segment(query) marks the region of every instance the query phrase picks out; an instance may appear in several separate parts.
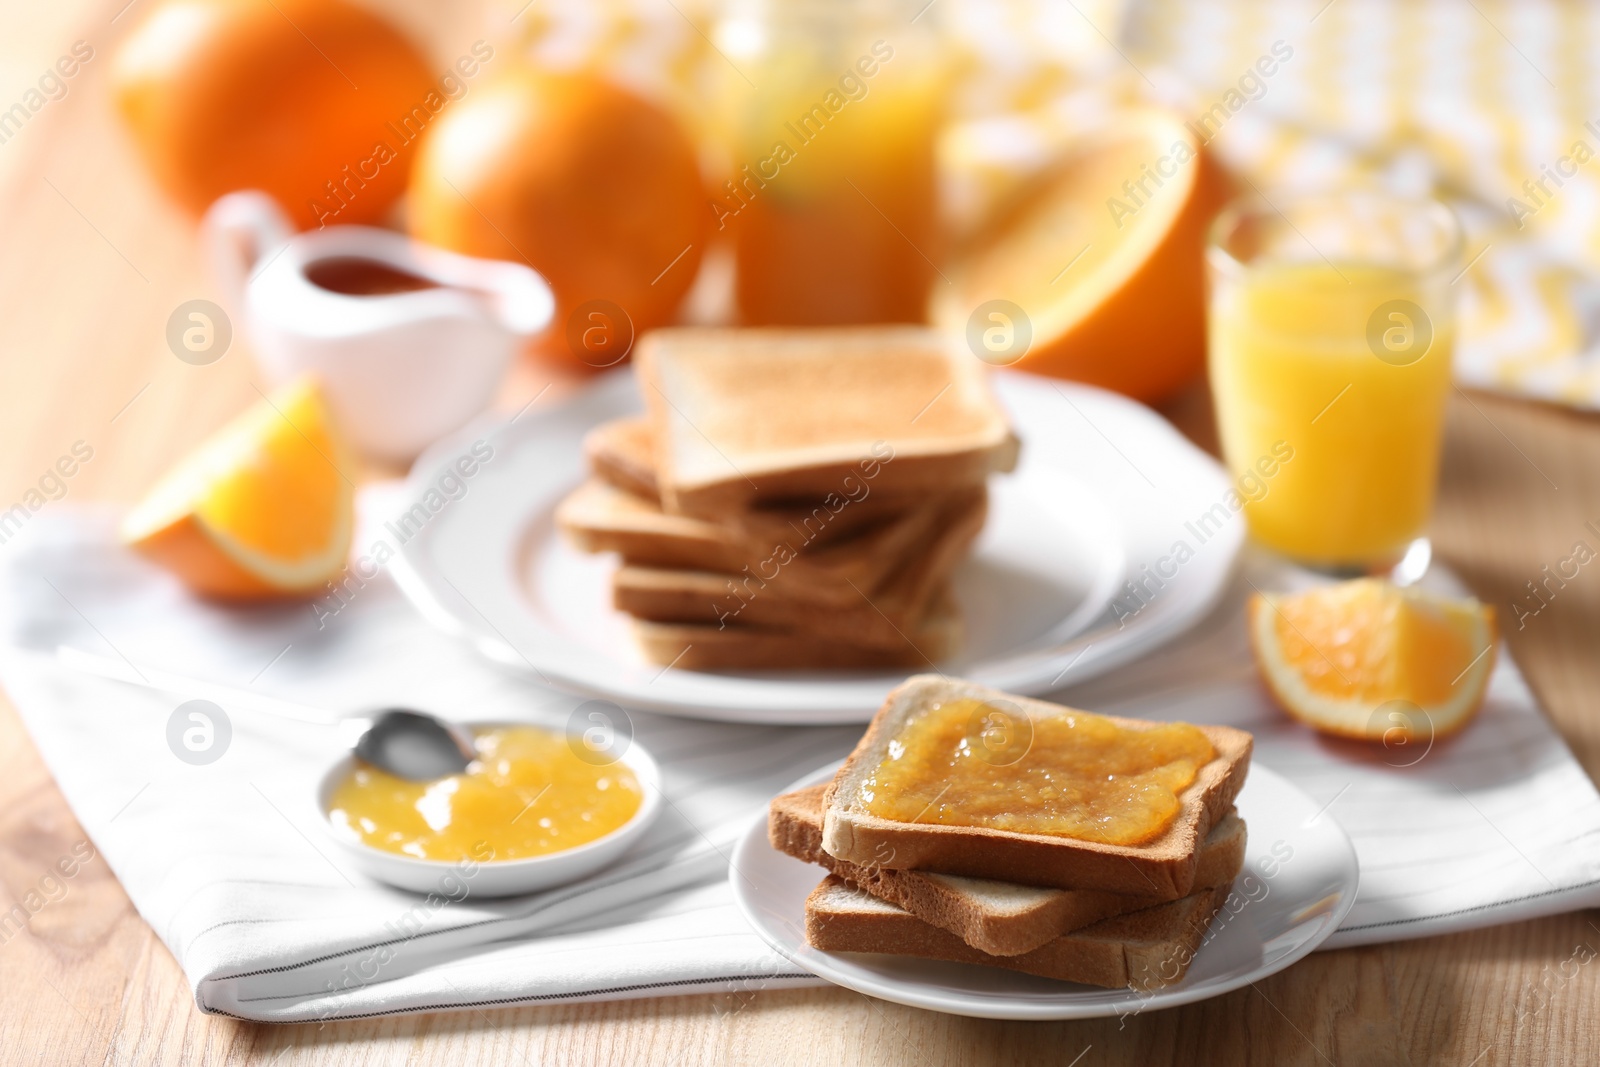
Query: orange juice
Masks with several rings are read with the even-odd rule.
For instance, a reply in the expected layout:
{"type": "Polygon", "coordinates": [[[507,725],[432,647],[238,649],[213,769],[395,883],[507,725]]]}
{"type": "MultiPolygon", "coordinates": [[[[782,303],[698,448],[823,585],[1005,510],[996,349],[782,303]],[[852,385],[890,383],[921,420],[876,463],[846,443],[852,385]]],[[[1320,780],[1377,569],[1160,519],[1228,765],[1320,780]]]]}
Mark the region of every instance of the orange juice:
{"type": "Polygon", "coordinates": [[[1304,562],[1336,566],[1394,562],[1426,524],[1433,500],[1454,341],[1447,290],[1404,268],[1316,260],[1249,265],[1230,277],[1214,276],[1209,325],[1210,376],[1226,462],[1237,476],[1257,466],[1261,457],[1280,460],[1262,492],[1243,502],[1250,531],[1259,542],[1304,562]]]}
{"type": "Polygon", "coordinates": [[[786,171],[751,200],[733,228],[737,276],[737,299],[742,321],[751,324],[828,324],[923,321],[933,266],[926,257],[937,253],[934,141],[935,114],[927,99],[900,102],[874,101],[875,109],[844,116],[828,137],[801,143],[786,171]]]}
{"type": "Polygon", "coordinates": [[[747,325],[808,325],[925,321],[928,292],[940,253],[935,143],[942,116],[943,73],[924,27],[889,19],[891,5],[785,0],[741,12],[719,26],[718,43],[732,63],[720,94],[727,177],[713,190],[712,209],[718,231],[732,240],[739,319],[747,325]]]}

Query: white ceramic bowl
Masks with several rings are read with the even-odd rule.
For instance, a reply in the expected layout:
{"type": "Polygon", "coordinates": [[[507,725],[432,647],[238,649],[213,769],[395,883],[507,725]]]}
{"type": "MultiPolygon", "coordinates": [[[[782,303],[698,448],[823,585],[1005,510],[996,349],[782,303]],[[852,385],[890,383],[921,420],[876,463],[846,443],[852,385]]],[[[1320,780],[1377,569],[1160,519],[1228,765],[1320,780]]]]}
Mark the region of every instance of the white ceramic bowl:
{"type": "MultiPolygon", "coordinates": [[[[605,836],[574,848],[538,857],[477,863],[469,876],[463,873],[463,861],[423,860],[375,848],[349,835],[327,818],[333,790],[352,770],[356,759],[348,755],[336,762],[323,776],[318,789],[317,803],[327,835],[358,870],[375,879],[412,892],[427,893],[451,889],[446,879],[465,881],[474,897],[499,897],[527,893],[577,881],[617,860],[648,831],[661,807],[660,770],[652,756],[635,741],[619,760],[635,773],[643,788],[640,808],[629,821],[605,836]]],[[[503,724],[462,724],[470,728],[503,724]]]]}

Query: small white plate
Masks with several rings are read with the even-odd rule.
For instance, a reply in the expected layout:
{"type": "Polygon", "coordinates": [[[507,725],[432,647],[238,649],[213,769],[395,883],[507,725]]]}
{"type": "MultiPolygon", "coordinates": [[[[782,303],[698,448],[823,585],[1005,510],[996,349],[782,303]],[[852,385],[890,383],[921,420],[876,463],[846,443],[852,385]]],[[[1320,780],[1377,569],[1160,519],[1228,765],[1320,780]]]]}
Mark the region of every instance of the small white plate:
{"type": "MultiPolygon", "coordinates": [[[[1258,981],[1299,961],[1335,931],[1355,901],[1359,872],[1354,846],[1334,819],[1282,776],[1255,764],[1235,804],[1249,831],[1245,866],[1182,981],[1150,993],[1109,989],[1045,979],[997,968],[866,953],[824,953],[804,941],[804,903],[826,872],[774,850],[768,840],[765,812],[735,846],[729,873],[736,904],[761,938],[795,965],[842,986],[883,1000],[947,1013],[987,1018],[1030,1020],[1085,1018],[1138,1013],[1204,1000],[1258,981]]],[[[791,789],[832,778],[837,763],[801,779],[791,789]]]]}
{"type": "MultiPolygon", "coordinates": [[[[616,759],[634,772],[642,787],[640,808],[628,821],[610,833],[582,845],[546,855],[512,860],[480,862],[471,878],[474,896],[495,897],[529,893],[575,882],[616,861],[645,834],[658,816],[662,801],[660,769],[652,756],[640,745],[632,740],[616,759]]],[[[347,755],[335,763],[319,782],[317,801],[326,835],[360,871],[379,881],[417,893],[439,892],[449,888],[448,879],[460,877],[463,861],[425,860],[371,847],[337,826],[327,817],[332,793],[354,767],[354,757],[347,755]]]]}
{"type": "MultiPolygon", "coordinates": [[[[993,381],[1024,445],[1018,470],[992,479],[989,523],[953,582],[968,632],[962,653],[938,669],[1000,689],[1030,695],[1052,692],[1129,661],[1177,635],[1201,617],[1220,597],[1243,540],[1243,522],[1224,503],[1231,486],[1219,466],[1148,408],[1103,390],[1013,372],[1000,372],[993,381]],[[1173,552],[1179,540],[1191,546],[1188,554],[1173,552]]],[[[403,493],[408,504],[430,497],[438,507],[404,542],[390,567],[401,587],[427,619],[470,640],[487,655],[563,688],[642,709],[727,721],[810,724],[866,721],[906,672],[699,672],[645,663],[631,640],[626,617],[611,608],[608,580],[615,561],[570,549],[553,525],[554,506],[585,476],[580,440],[593,425],[640,409],[631,371],[613,372],[561,408],[458,434],[429,450],[414,466],[403,493]],[[454,473],[478,442],[470,481],[454,473]]]]}

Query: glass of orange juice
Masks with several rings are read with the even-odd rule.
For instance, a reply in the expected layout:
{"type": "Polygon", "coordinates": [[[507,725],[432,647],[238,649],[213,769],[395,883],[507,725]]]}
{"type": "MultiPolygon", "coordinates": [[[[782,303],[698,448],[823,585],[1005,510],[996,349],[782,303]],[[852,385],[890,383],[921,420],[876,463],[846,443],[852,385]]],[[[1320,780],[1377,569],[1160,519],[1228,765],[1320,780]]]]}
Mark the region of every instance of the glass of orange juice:
{"type": "Polygon", "coordinates": [[[941,254],[935,143],[944,118],[945,67],[931,16],[915,19],[924,3],[913,0],[727,0],[714,40],[724,58],[716,100],[728,176],[713,191],[711,206],[716,231],[730,240],[735,260],[735,292],[739,321],[746,325],[813,325],[925,321],[929,287],[941,254]]]}
{"type": "Polygon", "coordinates": [[[1207,251],[1209,283],[1209,372],[1225,460],[1236,479],[1250,531],[1257,541],[1307,565],[1344,573],[1425,569],[1430,549],[1422,535],[1433,505],[1455,330],[1455,289],[1463,238],[1453,213],[1441,203],[1376,193],[1351,193],[1293,200],[1240,202],[1225,210],[1213,225],[1207,251]]]}

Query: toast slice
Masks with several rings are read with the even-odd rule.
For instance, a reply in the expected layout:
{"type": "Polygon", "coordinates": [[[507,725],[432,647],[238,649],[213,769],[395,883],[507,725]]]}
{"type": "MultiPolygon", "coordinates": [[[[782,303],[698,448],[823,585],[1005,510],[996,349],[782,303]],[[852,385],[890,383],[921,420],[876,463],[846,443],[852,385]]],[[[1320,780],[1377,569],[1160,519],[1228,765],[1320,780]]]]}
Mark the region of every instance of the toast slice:
{"type": "MultiPolygon", "coordinates": [[[[617,551],[628,564],[701,573],[701,578],[678,580],[699,610],[685,621],[714,620],[765,593],[815,605],[851,609],[861,606],[863,592],[875,596],[908,559],[923,553],[922,545],[946,545],[948,528],[981,524],[986,513],[986,493],[982,487],[930,499],[886,522],[821,548],[811,549],[798,537],[766,542],[739,538],[720,526],[694,518],[662,512],[655,504],[591,479],[563,500],[556,509],[556,523],[575,546],[585,551],[617,551]]],[[[659,577],[650,583],[664,595],[670,581],[659,577]]],[[[964,552],[978,531],[975,527],[956,551],[964,552]]]]}
{"type": "MultiPolygon", "coordinates": [[[[885,647],[901,645],[984,526],[986,507],[981,489],[961,494],[936,515],[928,545],[914,549],[887,578],[876,584],[849,582],[851,600],[836,608],[819,608],[817,568],[796,566],[807,559],[798,556],[766,582],[735,579],[725,574],[625,566],[613,573],[614,606],[639,618],[660,622],[736,624],[822,636],[885,647]]],[[[831,555],[843,551],[842,546],[818,554],[831,555]]]]}
{"type": "Polygon", "coordinates": [[[655,454],[649,421],[641,416],[612,419],[595,427],[584,436],[583,451],[590,470],[607,484],[646,500],[659,503],[660,495],[655,473],[655,454]]]}
{"type": "MultiPolygon", "coordinates": [[[[1153,906],[1160,901],[1100,891],[1048,889],[982,879],[853,864],[830,857],[822,848],[822,802],[827,783],[820,783],[773,799],[769,807],[768,838],[776,849],[805,862],[818,864],[852,884],[934,926],[950,932],[975,949],[995,956],[1012,956],[1031,951],[1060,936],[1109,917],[1153,906]]],[[[1231,885],[1243,865],[1247,835],[1244,821],[1231,809],[1211,830],[1202,845],[1195,875],[1195,887],[1207,889],[1231,885]]]]}
{"type": "Polygon", "coordinates": [[[832,607],[762,593],[744,602],[729,590],[729,576],[706,573],[622,567],[613,574],[613,606],[637,619],[666,624],[732,626],[835,639],[879,647],[895,647],[903,643],[944,583],[909,589],[905,582],[894,582],[879,596],[864,599],[858,595],[855,607],[832,607]]]}
{"type": "MultiPolygon", "coordinates": [[[[919,675],[893,690],[825,793],[823,847],[832,857],[860,865],[913,869],[1063,889],[1093,889],[1170,901],[1188,895],[1193,889],[1201,842],[1233,804],[1247,774],[1253,739],[1247,732],[1224,726],[1200,725],[1217,754],[1178,797],[1180,810],[1170,825],[1156,838],[1140,845],[1114,845],[1058,836],[975,827],[890,820],[869,814],[859,800],[863,782],[883,760],[891,741],[905,724],[941,701],[964,698],[1007,703],[1033,718],[1070,714],[1073,709],[935,675],[919,675]]],[[[1129,729],[1149,729],[1157,723],[1106,716],[1129,729]]]]}
{"type": "Polygon", "coordinates": [[[953,599],[946,594],[935,600],[913,629],[907,630],[902,641],[892,645],[867,645],[836,635],[819,635],[735,625],[721,626],[633,621],[634,636],[647,659],[656,664],[690,670],[757,670],[846,669],[928,667],[955,654],[961,645],[962,627],[960,612],[953,599]]]}
{"type": "Polygon", "coordinates": [[[1019,442],[989,388],[984,365],[937,330],[908,326],[813,329],[664,329],[647,334],[636,350],[636,366],[654,434],[656,479],[666,510],[705,516],[730,515],[762,502],[850,493],[852,486],[869,486],[873,493],[916,494],[982,483],[989,473],[1014,468],[1019,442]]]}
{"type": "Polygon", "coordinates": [[[731,537],[724,528],[692,517],[664,514],[656,503],[601,480],[591,478],[565,497],[555,510],[556,523],[571,544],[587,553],[618,552],[627,563],[659,567],[679,567],[734,574],[750,562],[749,546],[731,537]]]}
{"type": "Polygon", "coordinates": [[[1026,953],[1001,957],[973,948],[956,935],[924,921],[897,906],[850,885],[836,875],[828,875],[808,898],[805,907],[805,932],[808,943],[820,950],[834,952],[873,952],[1000,967],[1048,978],[1112,988],[1130,987],[1143,992],[1181,981],[1203,940],[1210,922],[1227,898],[1227,887],[1204,889],[1175,901],[1109,918],[1054,939],[1026,953]]]}
{"type": "MultiPolygon", "coordinates": [[[[734,540],[771,546],[781,541],[798,549],[821,547],[898,517],[922,503],[922,498],[894,497],[871,493],[865,484],[848,492],[810,501],[786,501],[718,517],[718,522],[734,540]]],[[[584,439],[584,451],[591,470],[601,482],[660,509],[660,495],[655,473],[655,453],[649,421],[643,417],[614,419],[591,429],[584,439]]]]}

